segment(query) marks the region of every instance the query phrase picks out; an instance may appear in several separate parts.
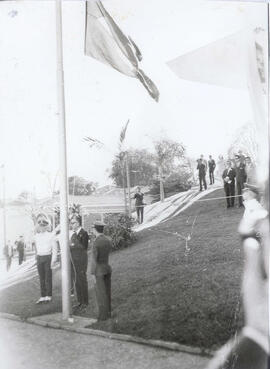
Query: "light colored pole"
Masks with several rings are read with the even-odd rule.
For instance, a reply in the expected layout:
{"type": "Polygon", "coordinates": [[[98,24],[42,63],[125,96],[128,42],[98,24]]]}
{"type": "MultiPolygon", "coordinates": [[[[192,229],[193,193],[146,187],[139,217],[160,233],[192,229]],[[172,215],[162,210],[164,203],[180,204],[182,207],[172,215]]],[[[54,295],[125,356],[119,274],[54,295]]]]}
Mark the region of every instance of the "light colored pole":
{"type": "Polygon", "coordinates": [[[62,316],[63,320],[69,320],[71,316],[71,309],[70,288],[71,284],[70,267],[69,233],[68,204],[67,166],[66,153],[66,135],[65,112],[64,76],[63,67],[63,53],[62,30],[62,9],[61,0],[55,0],[56,19],[57,59],[57,87],[59,127],[59,140],[60,172],[60,227],[61,231],[60,235],[62,274],[62,316]]]}
{"type": "Polygon", "coordinates": [[[3,205],[3,238],[4,248],[6,245],[6,202],[5,185],[5,166],[4,163],[1,167],[3,172],[2,173],[2,177],[3,195],[3,201],[2,199],[3,205]]]}
{"type": "Polygon", "coordinates": [[[160,187],[160,201],[163,202],[164,200],[164,191],[163,178],[163,174],[161,165],[159,165],[159,171],[160,187]]]}
{"type": "Polygon", "coordinates": [[[127,183],[128,199],[128,213],[130,217],[131,215],[131,202],[130,185],[130,178],[129,165],[129,161],[128,154],[127,151],[125,156],[126,166],[126,171],[127,183]]]}

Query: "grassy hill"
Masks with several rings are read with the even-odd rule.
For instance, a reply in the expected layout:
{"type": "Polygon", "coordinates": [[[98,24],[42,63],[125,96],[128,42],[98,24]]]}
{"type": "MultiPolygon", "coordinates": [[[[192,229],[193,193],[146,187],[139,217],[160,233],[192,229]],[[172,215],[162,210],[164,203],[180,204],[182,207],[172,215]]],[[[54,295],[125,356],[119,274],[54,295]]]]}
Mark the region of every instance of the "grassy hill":
{"type": "MultiPolygon", "coordinates": [[[[206,348],[215,348],[226,341],[242,323],[242,317],[240,291],[242,268],[242,252],[237,231],[237,226],[243,213],[242,209],[226,209],[225,200],[198,201],[180,215],[138,234],[138,241],[130,248],[111,254],[112,276],[112,295],[113,317],[110,321],[95,324],[92,328],[135,335],[146,338],[159,339],[206,348]],[[176,236],[175,232],[184,236],[192,233],[187,246],[185,240],[176,236]]],[[[38,294],[38,284],[36,279],[10,288],[1,293],[0,310],[25,316],[43,314],[61,310],[59,272],[55,272],[54,299],[53,304],[36,307],[33,303],[38,294]]],[[[90,303],[88,315],[93,316],[96,312],[93,290],[90,285],[90,303]]],[[[225,195],[222,189],[206,196],[212,198],[225,195]]]]}

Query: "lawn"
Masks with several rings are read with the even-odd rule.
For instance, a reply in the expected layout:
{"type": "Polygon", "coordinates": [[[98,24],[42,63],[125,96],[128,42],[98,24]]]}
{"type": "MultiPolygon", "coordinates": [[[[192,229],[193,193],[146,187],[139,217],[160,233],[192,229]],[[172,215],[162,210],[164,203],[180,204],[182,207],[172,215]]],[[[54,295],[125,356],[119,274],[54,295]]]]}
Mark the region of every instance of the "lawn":
{"type": "MultiPolygon", "coordinates": [[[[95,324],[92,328],[134,335],[146,338],[166,340],[203,348],[216,348],[227,340],[243,322],[240,293],[242,266],[242,252],[237,231],[237,226],[243,212],[243,209],[226,209],[225,200],[214,200],[205,202],[197,202],[180,215],[148,230],[138,233],[138,241],[130,248],[115,252],[111,256],[111,264],[113,269],[112,282],[112,294],[113,318],[109,321],[95,324]],[[168,232],[176,232],[185,236],[192,232],[188,246],[184,240],[168,232]]],[[[36,278],[5,290],[1,294],[0,310],[22,316],[38,315],[61,310],[60,283],[60,272],[56,270],[54,278],[54,302],[43,306],[35,306],[34,302],[38,295],[38,282],[36,278]]],[[[92,286],[90,286],[90,304],[87,314],[92,317],[96,315],[96,305],[92,286]]],[[[223,190],[217,190],[206,197],[208,198],[223,196],[223,190]]]]}

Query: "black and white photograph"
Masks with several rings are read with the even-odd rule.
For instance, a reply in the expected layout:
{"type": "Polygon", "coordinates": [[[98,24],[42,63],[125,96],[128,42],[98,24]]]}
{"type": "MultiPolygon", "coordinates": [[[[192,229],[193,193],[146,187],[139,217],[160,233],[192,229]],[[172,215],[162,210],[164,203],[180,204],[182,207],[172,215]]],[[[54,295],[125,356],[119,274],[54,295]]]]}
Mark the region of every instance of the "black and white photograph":
{"type": "Polygon", "coordinates": [[[269,105],[270,5],[266,0],[0,0],[0,365],[1,369],[270,369],[269,268],[270,233],[269,228],[269,105]]]}

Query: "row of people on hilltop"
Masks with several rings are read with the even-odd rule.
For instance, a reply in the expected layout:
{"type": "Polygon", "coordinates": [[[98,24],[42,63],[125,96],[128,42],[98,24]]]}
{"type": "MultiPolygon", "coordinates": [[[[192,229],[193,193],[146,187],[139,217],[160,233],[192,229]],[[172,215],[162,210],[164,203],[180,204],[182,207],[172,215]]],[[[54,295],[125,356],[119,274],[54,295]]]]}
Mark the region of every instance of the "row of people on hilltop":
{"type": "Polygon", "coordinates": [[[197,161],[197,168],[199,176],[199,179],[200,191],[202,191],[204,186],[205,191],[207,188],[206,175],[208,169],[209,175],[209,179],[210,185],[214,184],[215,182],[215,176],[214,174],[216,166],[215,160],[213,159],[211,155],[209,155],[209,160],[204,159],[204,155],[201,155],[199,159],[197,161]]]}
{"type": "Polygon", "coordinates": [[[240,153],[234,155],[234,159],[228,159],[226,163],[226,168],[223,172],[222,177],[224,184],[224,189],[226,197],[227,204],[227,208],[234,207],[235,203],[235,189],[237,189],[238,207],[243,207],[243,201],[242,194],[245,184],[251,185],[255,183],[255,172],[256,168],[251,161],[250,157],[246,157],[240,153]]]}
{"type": "MultiPolygon", "coordinates": [[[[197,161],[197,168],[199,177],[199,181],[200,191],[207,188],[206,174],[209,173],[209,181],[210,185],[215,184],[215,169],[217,169],[217,174],[218,178],[222,178],[224,182],[224,171],[228,169],[227,164],[222,155],[219,156],[217,164],[210,154],[208,161],[204,159],[202,154],[197,161]]],[[[234,158],[230,159],[229,160],[232,168],[234,168],[236,173],[236,180],[237,192],[239,196],[243,187],[243,183],[254,183],[256,174],[256,169],[250,157],[243,154],[240,149],[237,154],[234,155],[234,158]]],[[[240,198],[240,204],[242,207],[242,201],[240,198]]]]}

